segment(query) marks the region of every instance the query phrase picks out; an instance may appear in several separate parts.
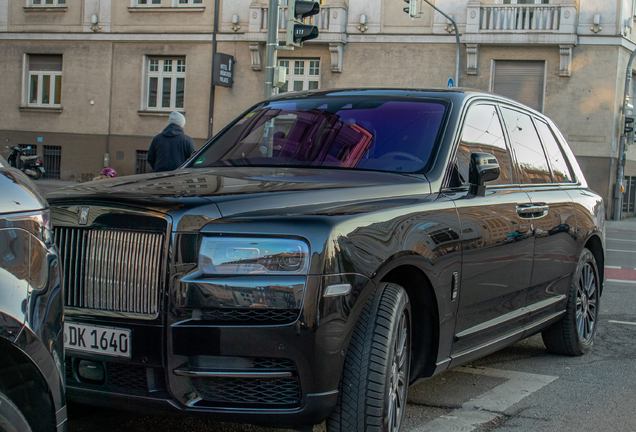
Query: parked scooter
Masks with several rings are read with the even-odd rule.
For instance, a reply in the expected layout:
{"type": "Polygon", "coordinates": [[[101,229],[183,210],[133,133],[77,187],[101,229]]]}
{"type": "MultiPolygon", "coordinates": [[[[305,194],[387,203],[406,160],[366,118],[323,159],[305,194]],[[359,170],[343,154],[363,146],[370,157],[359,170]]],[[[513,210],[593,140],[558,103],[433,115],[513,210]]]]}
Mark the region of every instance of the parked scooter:
{"type": "Polygon", "coordinates": [[[46,173],[39,155],[31,156],[25,156],[23,151],[31,148],[28,146],[25,150],[15,146],[7,146],[8,149],[12,150],[11,154],[8,156],[7,161],[9,165],[22,171],[30,177],[36,180],[41,178],[46,173]]]}

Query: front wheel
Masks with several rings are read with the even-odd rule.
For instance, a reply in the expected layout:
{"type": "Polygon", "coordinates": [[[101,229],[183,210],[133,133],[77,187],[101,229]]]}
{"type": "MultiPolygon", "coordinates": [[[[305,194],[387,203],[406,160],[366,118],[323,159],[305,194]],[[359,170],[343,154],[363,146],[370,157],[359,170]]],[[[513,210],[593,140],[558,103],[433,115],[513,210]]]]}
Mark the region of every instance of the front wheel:
{"type": "Polygon", "coordinates": [[[327,422],[328,432],[395,432],[399,431],[406,407],[411,351],[411,309],[407,293],[401,286],[394,284],[382,284],[373,296],[368,299],[354,331],[348,350],[341,378],[337,405],[327,422]]]}
{"type": "Polygon", "coordinates": [[[575,272],[572,278],[566,312],[562,320],[554,324],[542,333],[543,341],[549,351],[555,354],[578,356],[585,354],[591,349],[597,325],[600,294],[600,279],[596,261],[593,255],[588,249],[584,249],[581,255],[575,272]]]}

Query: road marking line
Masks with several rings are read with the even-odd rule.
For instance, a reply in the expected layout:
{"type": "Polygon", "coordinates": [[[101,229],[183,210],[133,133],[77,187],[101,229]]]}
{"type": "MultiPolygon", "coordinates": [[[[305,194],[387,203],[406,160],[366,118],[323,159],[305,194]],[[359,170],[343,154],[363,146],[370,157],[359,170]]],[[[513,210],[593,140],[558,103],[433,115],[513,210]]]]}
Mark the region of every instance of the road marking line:
{"type": "Polygon", "coordinates": [[[636,326],[636,323],[634,322],[617,321],[613,320],[608,320],[609,323],[623,324],[628,325],[632,325],[636,326]]]}
{"type": "Polygon", "coordinates": [[[606,238],[606,240],[619,241],[636,242],[636,240],[626,239],[609,238],[606,238]]]}
{"type": "Polygon", "coordinates": [[[611,249],[607,249],[607,251],[621,252],[636,253],[636,250],[619,250],[611,249]]]}
{"type": "Polygon", "coordinates": [[[509,380],[504,383],[463,404],[461,408],[452,411],[410,431],[413,432],[447,432],[454,431],[469,432],[475,430],[480,425],[491,421],[504,414],[505,410],[558,378],[559,377],[476,367],[461,367],[454,370],[458,372],[502,378],[509,380]]]}
{"type": "Polygon", "coordinates": [[[622,269],[622,267],[620,266],[614,266],[606,265],[605,268],[616,269],[622,269]]]}
{"type": "Polygon", "coordinates": [[[627,280],[613,279],[607,279],[604,281],[609,282],[617,282],[621,283],[636,284],[636,281],[627,280]]]}

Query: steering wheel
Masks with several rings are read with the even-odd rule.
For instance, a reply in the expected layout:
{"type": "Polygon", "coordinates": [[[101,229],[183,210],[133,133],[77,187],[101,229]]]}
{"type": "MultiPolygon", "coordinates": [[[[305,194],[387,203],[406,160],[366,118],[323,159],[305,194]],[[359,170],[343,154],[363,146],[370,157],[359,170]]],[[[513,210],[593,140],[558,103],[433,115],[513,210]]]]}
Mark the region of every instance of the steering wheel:
{"type": "Polygon", "coordinates": [[[387,157],[393,159],[398,159],[398,157],[416,162],[420,162],[420,163],[424,162],[421,159],[414,155],[406,152],[398,151],[395,151],[384,154],[382,157],[387,157]]]}

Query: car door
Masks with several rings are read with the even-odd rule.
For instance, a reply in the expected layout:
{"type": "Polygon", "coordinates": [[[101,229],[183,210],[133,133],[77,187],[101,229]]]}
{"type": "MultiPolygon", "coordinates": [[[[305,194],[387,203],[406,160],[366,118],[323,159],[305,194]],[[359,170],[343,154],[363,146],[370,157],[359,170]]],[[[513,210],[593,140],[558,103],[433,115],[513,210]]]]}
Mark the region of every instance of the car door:
{"type": "Polygon", "coordinates": [[[533,240],[531,222],[518,215],[518,208],[530,205],[529,197],[515,182],[513,166],[497,107],[489,103],[477,103],[469,107],[465,118],[460,142],[456,156],[455,193],[455,203],[461,222],[463,251],[455,335],[451,356],[453,360],[451,366],[468,361],[490,350],[494,350],[521,337],[524,319],[523,312],[532,269],[533,240]],[[467,185],[469,161],[471,152],[484,152],[492,154],[497,158],[501,171],[499,178],[486,184],[486,192],[484,197],[472,195],[461,187],[467,185]]]}
{"type": "Polygon", "coordinates": [[[565,307],[571,274],[575,269],[577,261],[576,253],[578,248],[574,230],[576,223],[573,203],[568,193],[560,187],[559,183],[563,183],[573,178],[553,134],[547,124],[535,116],[509,107],[502,107],[502,113],[515,157],[521,186],[529,196],[531,201],[532,227],[535,243],[532,274],[526,302],[528,313],[526,325],[530,332],[534,327],[559,316],[565,307]]]}

